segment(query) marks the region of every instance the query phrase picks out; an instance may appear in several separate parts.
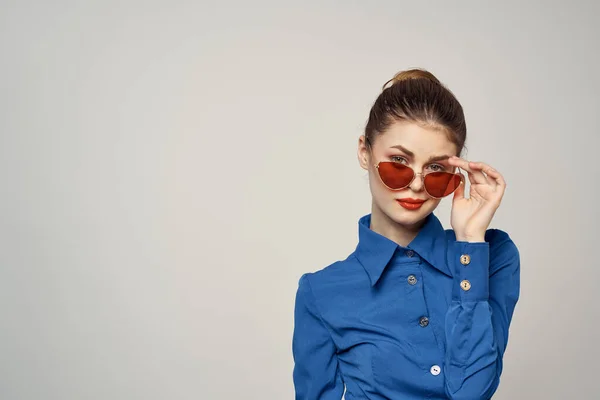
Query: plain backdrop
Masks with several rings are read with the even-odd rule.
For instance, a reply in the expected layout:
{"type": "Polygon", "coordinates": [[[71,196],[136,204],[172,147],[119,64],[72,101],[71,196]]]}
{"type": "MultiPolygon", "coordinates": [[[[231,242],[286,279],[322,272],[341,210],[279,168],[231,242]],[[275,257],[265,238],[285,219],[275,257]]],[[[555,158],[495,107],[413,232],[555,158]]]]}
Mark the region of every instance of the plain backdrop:
{"type": "MultiPolygon", "coordinates": [[[[401,69],[426,67],[454,92],[466,111],[468,159],[487,162],[503,174],[509,186],[491,226],[508,231],[522,254],[522,295],[515,312],[500,387],[494,399],[593,399],[599,391],[599,328],[598,192],[600,30],[597,23],[600,7],[596,1],[505,1],[501,2],[327,1],[5,1],[0,1],[0,398],[8,400],[67,399],[293,399],[292,360],[293,303],[299,277],[347,256],[357,244],[357,218],[371,211],[367,175],[358,165],[356,147],[371,106],[384,83],[401,69]]],[[[435,212],[448,229],[450,200],[444,200],[435,212]]]]}

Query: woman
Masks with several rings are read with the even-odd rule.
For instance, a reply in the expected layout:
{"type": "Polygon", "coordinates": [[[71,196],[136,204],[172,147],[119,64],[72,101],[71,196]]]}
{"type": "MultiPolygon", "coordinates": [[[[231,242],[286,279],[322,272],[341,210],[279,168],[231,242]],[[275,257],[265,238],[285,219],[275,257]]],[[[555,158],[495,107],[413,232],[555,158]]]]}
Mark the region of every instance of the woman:
{"type": "Polygon", "coordinates": [[[292,349],[295,363],[293,377],[297,400],[340,400],[345,392],[345,399],[489,399],[498,388],[511,319],[519,296],[520,262],[518,250],[506,232],[488,227],[505,191],[506,184],[501,174],[488,165],[459,158],[466,139],[466,127],[462,107],[451,92],[430,72],[419,68],[399,72],[387,83],[371,109],[364,135],[358,139],[358,157],[361,167],[368,171],[372,201],[371,212],[358,220],[358,246],[348,257],[315,272],[302,274],[296,296],[292,349]],[[451,229],[445,230],[433,212],[441,199],[452,194],[451,229]],[[459,168],[467,172],[471,184],[469,198],[464,195],[464,177],[459,168]]]}

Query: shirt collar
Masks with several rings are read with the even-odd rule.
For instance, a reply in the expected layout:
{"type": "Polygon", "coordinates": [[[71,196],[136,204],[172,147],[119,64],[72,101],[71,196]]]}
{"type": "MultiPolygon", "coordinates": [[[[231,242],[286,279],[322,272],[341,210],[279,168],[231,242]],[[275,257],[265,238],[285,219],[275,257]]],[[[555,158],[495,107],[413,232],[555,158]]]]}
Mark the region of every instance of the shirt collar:
{"type": "Polygon", "coordinates": [[[370,229],[371,214],[364,215],[358,220],[359,241],[355,253],[358,260],[365,269],[371,281],[371,286],[375,285],[397,249],[411,249],[437,269],[448,276],[452,276],[446,261],[447,246],[446,233],[438,218],[431,212],[427,217],[424,224],[416,236],[406,248],[370,229]]]}

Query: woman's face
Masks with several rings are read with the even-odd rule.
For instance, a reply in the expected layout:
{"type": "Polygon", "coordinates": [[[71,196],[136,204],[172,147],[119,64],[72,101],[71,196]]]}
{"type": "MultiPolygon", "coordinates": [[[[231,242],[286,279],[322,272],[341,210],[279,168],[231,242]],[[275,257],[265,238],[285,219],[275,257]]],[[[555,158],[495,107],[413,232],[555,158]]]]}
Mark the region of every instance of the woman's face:
{"type": "Polygon", "coordinates": [[[401,121],[395,123],[385,132],[375,138],[371,151],[366,147],[364,135],[359,138],[358,156],[361,167],[369,171],[369,180],[374,206],[378,208],[391,219],[397,223],[409,226],[418,223],[433,211],[441,200],[430,197],[424,189],[422,176],[418,174],[408,187],[400,190],[390,190],[382,183],[375,165],[382,161],[394,161],[410,166],[415,172],[425,174],[430,172],[441,171],[455,172],[454,168],[448,163],[447,158],[457,154],[457,146],[449,140],[444,132],[428,128],[424,128],[412,122],[401,121]],[[422,206],[415,208],[401,202],[401,199],[424,200],[422,206]]]}

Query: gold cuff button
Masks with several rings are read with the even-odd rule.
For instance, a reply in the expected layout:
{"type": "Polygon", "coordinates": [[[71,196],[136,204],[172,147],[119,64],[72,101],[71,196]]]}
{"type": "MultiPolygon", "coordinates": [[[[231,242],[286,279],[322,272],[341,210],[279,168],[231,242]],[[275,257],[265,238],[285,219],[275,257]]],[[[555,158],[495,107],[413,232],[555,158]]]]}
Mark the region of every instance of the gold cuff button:
{"type": "Polygon", "coordinates": [[[471,286],[471,283],[467,280],[463,280],[460,284],[461,288],[465,291],[466,291],[470,290],[471,286]]]}
{"type": "Polygon", "coordinates": [[[464,254],[460,257],[460,261],[463,265],[467,265],[469,264],[471,259],[469,255],[465,254],[464,254]]]}

